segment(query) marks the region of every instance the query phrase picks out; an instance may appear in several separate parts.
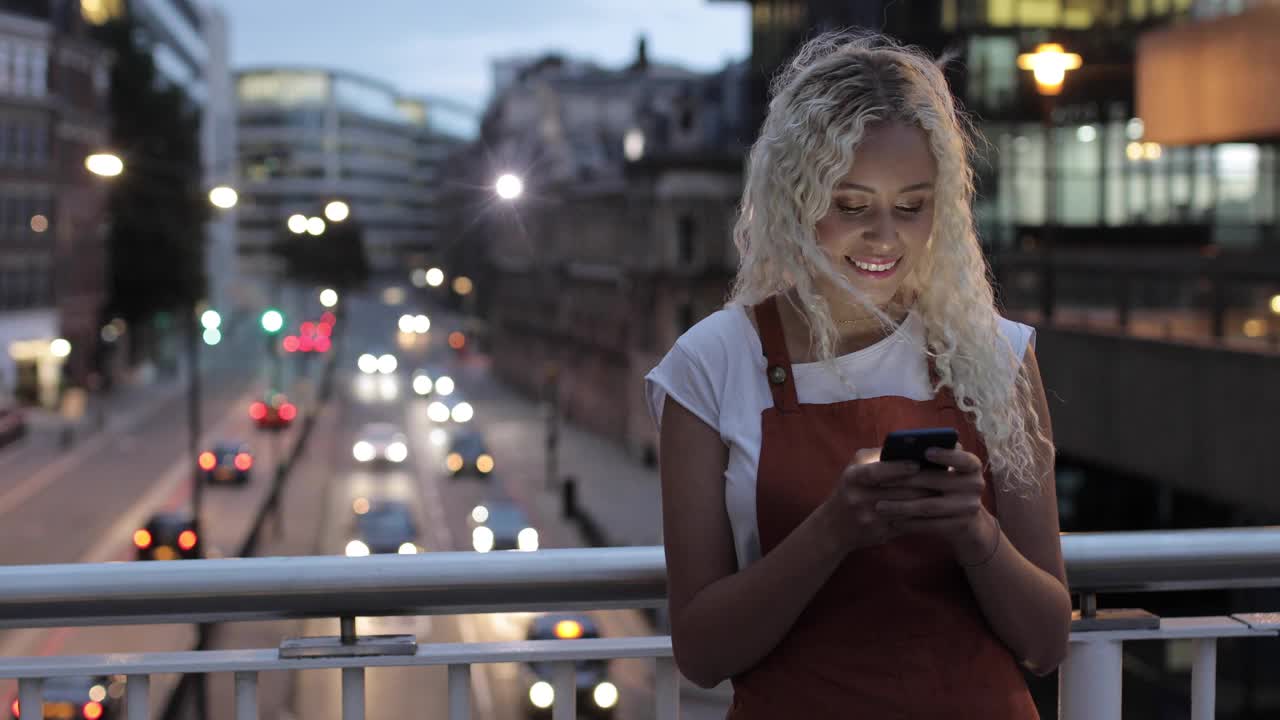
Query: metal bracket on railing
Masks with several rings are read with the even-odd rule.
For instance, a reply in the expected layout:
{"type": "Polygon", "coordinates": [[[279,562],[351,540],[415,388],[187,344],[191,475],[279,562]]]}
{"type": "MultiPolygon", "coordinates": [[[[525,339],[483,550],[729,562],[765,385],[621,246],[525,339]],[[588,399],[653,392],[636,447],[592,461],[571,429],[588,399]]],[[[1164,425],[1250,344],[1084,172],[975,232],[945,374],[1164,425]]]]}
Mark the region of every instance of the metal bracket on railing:
{"type": "Polygon", "coordinates": [[[340,622],[340,635],[286,639],[279,645],[279,658],[284,659],[296,659],[338,657],[357,657],[390,655],[397,656],[408,656],[416,654],[417,644],[415,635],[389,635],[357,636],[354,617],[341,617],[340,622]]]}
{"type": "Polygon", "coordinates": [[[1155,630],[1160,628],[1160,617],[1141,609],[1097,609],[1097,597],[1095,593],[1080,593],[1080,609],[1073,614],[1071,632],[1098,631],[1144,630],[1155,630]]]}

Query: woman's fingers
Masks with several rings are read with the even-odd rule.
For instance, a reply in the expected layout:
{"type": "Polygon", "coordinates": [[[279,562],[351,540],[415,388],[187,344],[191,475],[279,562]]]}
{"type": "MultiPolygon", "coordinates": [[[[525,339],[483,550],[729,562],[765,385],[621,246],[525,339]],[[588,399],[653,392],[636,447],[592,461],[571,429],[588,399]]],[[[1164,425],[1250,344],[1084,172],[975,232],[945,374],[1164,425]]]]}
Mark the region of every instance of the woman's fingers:
{"type": "Polygon", "coordinates": [[[972,515],[981,504],[977,497],[957,495],[935,495],[927,497],[914,499],[883,499],[876,502],[874,507],[877,513],[886,518],[939,518],[968,515],[972,515]]]}
{"type": "Polygon", "coordinates": [[[957,449],[931,448],[926,451],[926,459],[932,462],[949,467],[962,474],[980,473],[982,469],[981,460],[975,455],[957,447],[957,449]]]}

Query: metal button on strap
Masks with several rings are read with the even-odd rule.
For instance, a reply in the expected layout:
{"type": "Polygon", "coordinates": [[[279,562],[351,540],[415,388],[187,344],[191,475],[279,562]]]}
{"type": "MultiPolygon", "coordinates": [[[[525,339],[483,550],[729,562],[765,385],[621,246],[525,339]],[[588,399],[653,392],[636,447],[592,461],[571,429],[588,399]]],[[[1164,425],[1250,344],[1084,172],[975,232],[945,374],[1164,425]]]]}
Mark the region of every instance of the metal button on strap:
{"type": "Polygon", "coordinates": [[[768,376],[771,383],[776,385],[780,385],[786,382],[787,376],[787,372],[784,367],[775,365],[769,369],[768,376]]]}

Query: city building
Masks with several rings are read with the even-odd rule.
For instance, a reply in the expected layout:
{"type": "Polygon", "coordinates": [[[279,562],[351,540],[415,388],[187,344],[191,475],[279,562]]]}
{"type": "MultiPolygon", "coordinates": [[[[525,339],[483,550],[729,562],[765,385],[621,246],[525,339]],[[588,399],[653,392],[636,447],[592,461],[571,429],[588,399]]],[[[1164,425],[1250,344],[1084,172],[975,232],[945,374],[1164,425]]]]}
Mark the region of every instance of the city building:
{"type": "Polygon", "coordinates": [[[239,252],[256,266],[271,267],[270,248],[285,232],[287,218],[296,213],[317,217],[331,200],[344,201],[363,230],[366,251],[373,270],[385,271],[419,265],[441,240],[438,233],[441,178],[439,169],[452,147],[475,136],[476,117],[465,108],[446,99],[410,97],[381,82],[339,70],[319,68],[257,68],[238,71],[235,76],[238,111],[238,157],[245,179],[239,215],[239,252]]]}
{"type": "Polygon", "coordinates": [[[99,330],[99,314],[105,299],[104,189],[83,167],[84,156],[101,146],[107,136],[105,105],[107,82],[104,52],[88,38],[80,15],[66,3],[6,2],[0,5],[0,402],[11,396],[20,402],[56,406],[64,381],[83,383],[90,373],[99,330]]]}
{"type": "Polygon", "coordinates": [[[736,258],[730,234],[740,190],[745,129],[740,122],[744,65],[732,65],[717,73],[698,73],[650,61],[642,38],[633,64],[617,70],[555,56],[498,65],[495,97],[483,117],[483,173],[491,179],[507,171],[523,179],[525,193],[509,202],[488,198],[485,206],[488,259],[494,275],[478,284],[487,301],[495,370],[514,385],[555,400],[561,413],[625,444],[635,455],[652,460],[657,442],[643,402],[641,378],[679,334],[723,303],[736,258]]]}

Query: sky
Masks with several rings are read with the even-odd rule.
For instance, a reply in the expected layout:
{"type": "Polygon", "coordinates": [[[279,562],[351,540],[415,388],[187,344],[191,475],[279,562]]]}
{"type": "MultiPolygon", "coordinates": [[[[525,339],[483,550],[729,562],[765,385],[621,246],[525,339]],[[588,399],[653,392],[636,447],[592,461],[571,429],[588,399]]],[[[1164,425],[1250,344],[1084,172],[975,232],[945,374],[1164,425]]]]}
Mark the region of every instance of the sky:
{"type": "Polygon", "coordinates": [[[214,0],[229,18],[231,62],[234,69],[268,65],[320,66],[357,72],[389,83],[405,93],[443,96],[481,110],[492,86],[491,59],[555,51],[616,68],[635,58],[638,35],[646,35],[650,60],[680,64],[695,70],[715,70],[749,55],[749,5],[745,2],[716,2],[702,0],[214,0]]]}

